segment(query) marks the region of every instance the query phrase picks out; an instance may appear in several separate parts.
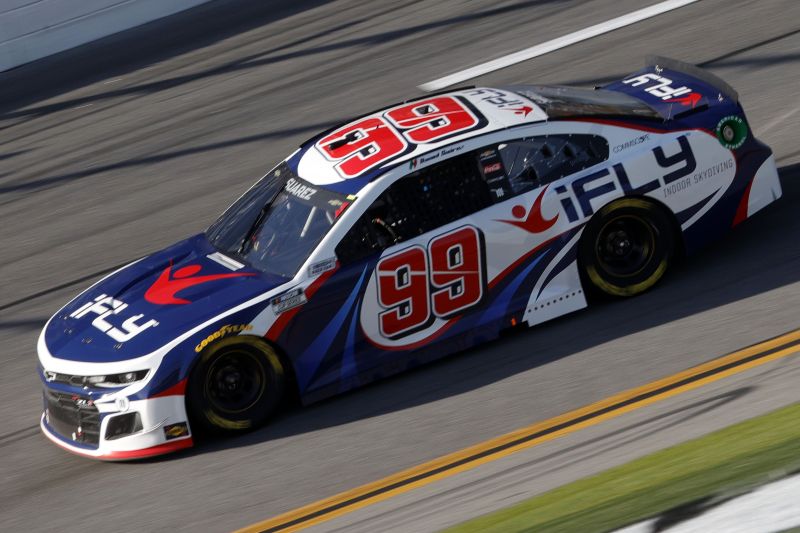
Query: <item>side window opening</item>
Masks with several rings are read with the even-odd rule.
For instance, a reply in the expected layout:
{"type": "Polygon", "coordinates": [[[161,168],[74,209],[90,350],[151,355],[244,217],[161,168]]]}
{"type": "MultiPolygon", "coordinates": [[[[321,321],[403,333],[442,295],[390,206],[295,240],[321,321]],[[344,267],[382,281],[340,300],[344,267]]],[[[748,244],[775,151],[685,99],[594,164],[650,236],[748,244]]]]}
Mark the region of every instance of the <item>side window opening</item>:
{"type": "Polygon", "coordinates": [[[607,141],[600,136],[585,134],[567,134],[530,137],[501,143],[451,158],[405,176],[389,186],[352,227],[336,248],[337,257],[344,263],[355,261],[469,215],[485,208],[602,162],[608,158],[609,150],[607,141]]]}
{"type": "Polygon", "coordinates": [[[492,204],[489,186],[479,170],[474,152],[454,157],[407,175],[393,184],[377,199],[354,225],[336,248],[336,254],[342,262],[352,262],[382,250],[387,247],[413,238],[478,211],[492,204]]]}
{"type": "Polygon", "coordinates": [[[541,186],[595,165],[607,159],[609,151],[607,141],[600,136],[584,134],[575,134],[571,135],[554,135],[526,138],[499,144],[496,148],[502,161],[513,195],[521,194],[536,187],[541,186]]]}

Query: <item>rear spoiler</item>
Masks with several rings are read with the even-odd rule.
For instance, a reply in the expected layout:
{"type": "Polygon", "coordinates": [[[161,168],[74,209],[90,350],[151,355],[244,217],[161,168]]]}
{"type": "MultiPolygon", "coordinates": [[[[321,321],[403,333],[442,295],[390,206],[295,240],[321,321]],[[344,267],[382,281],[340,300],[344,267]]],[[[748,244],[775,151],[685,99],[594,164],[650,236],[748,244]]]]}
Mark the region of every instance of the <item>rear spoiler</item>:
{"type": "Polygon", "coordinates": [[[734,103],[738,103],[738,93],[726,82],[717,76],[706,70],[695,65],[670,58],[654,55],[648,55],[645,59],[645,66],[653,66],[657,69],[665,69],[681,73],[692,77],[702,81],[719,90],[720,93],[727,97],[734,103]]]}
{"type": "Polygon", "coordinates": [[[665,120],[675,119],[704,109],[721,105],[738,105],[738,93],[727,83],[713,74],[697,66],[669,58],[658,56],[648,56],[646,60],[647,66],[623,79],[607,85],[604,89],[620,92],[638,99],[656,111],[665,120]]]}

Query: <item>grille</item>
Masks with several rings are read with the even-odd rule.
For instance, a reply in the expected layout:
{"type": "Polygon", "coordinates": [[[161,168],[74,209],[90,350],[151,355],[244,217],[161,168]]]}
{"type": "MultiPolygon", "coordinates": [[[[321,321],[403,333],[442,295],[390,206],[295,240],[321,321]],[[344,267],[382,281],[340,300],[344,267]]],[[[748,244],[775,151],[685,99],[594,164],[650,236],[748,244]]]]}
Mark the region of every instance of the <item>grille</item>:
{"type": "Polygon", "coordinates": [[[85,376],[80,376],[56,373],[56,372],[45,371],[45,376],[48,382],[51,382],[67,384],[75,386],[81,386],[85,385],[85,376]]]}
{"type": "Polygon", "coordinates": [[[100,415],[91,398],[75,394],[60,393],[46,389],[44,393],[47,408],[47,420],[50,426],[58,433],[77,442],[95,446],[99,444],[100,424],[100,415]]]}

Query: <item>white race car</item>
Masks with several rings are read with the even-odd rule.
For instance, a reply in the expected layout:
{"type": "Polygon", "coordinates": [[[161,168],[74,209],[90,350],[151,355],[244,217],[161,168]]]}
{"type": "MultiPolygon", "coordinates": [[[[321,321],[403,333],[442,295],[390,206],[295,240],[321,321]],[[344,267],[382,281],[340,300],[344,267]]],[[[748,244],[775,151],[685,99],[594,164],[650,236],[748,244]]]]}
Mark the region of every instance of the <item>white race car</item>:
{"type": "Polygon", "coordinates": [[[362,117],[314,137],[252,187],[205,232],[131,264],[89,288],[50,318],[39,339],[38,352],[45,399],[41,427],[50,440],[72,452],[105,460],[145,457],[189,447],[198,431],[243,431],[262,425],[278,407],[286,389],[295,388],[304,402],[311,402],[497,337],[502,330],[521,325],[530,326],[587,306],[587,292],[629,297],[649,289],[662,277],[677,254],[692,254],[782,195],[772,151],[753,137],[735,92],[722,81],[692,66],[661,58],[643,70],[601,89],[537,86],[461,89],[411,100],[362,117]]]}

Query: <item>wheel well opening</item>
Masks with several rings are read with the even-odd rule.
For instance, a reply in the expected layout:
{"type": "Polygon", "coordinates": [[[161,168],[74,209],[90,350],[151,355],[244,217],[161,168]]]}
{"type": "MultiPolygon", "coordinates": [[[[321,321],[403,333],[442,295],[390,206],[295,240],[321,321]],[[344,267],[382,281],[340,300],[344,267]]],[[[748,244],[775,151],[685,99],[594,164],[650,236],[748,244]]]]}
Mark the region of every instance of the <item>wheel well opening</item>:
{"type": "Polygon", "coordinates": [[[654,198],[643,196],[637,196],[635,197],[648,202],[660,209],[666,216],[670,223],[673,234],[673,259],[677,261],[682,260],[685,254],[685,246],[683,234],[681,227],[674,212],[664,203],[654,198]]]}
{"type": "MultiPolygon", "coordinates": [[[[659,209],[668,218],[673,235],[673,258],[680,261],[685,255],[685,246],[682,229],[673,211],[667,205],[660,201],[651,197],[638,195],[631,195],[615,199],[603,205],[601,208],[597,209],[590,219],[585,223],[584,228],[593,220],[599,216],[600,212],[610,205],[621,200],[628,199],[638,199],[648,203],[659,209]]],[[[586,232],[581,237],[582,241],[586,232]]],[[[582,266],[579,259],[579,267],[582,266]]]]}
{"type": "Polygon", "coordinates": [[[299,387],[294,366],[287,353],[276,344],[265,339],[263,339],[275,352],[284,370],[285,380],[284,401],[290,400],[294,402],[299,401],[300,394],[299,387]]]}
{"type": "Polygon", "coordinates": [[[667,224],[671,235],[671,247],[669,251],[672,262],[679,262],[685,255],[685,245],[682,231],[676,216],[670,208],[659,200],[646,196],[630,195],[614,199],[595,211],[593,215],[586,221],[581,237],[578,243],[577,265],[582,286],[587,297],[594,301],[602,300],[608,297],[608,291],[597,288],[596,283],[590,279],[588,261],[586,254],[580,250],[585,250],[595,230],[593,228],[608,214],[615,209],[615,204],[624,204],[618,206],[624,208],[625,201],[636,200],[645,204],[661,215],[664,224],[667,224]]]}
{"type": "MultiPolygon", "coordinates": [[[[277,345],[262,337],[253,335],[239,335],[235,337],[230,337],[227,339],[235,339],[240,342],[231,344],[232,346],[239,344],[246,345],[260,349],[259,344],[266,344],[272,349],[283,367],[284,375],[284,393],[283,402],[290,401],[295,402],[299,400],[299,386],[296,377],[295,370],[288,355],[277,345]]],[[[202,356],[202,351],[197,357],[193,358],[185,373],[187,380],[191,379],[195,369],[201,360],[202,356]]],[[[187,393],[183,402],[189,402],[189,397],[187,393]]],[[[206,349],[214,345],[209,344],[206,349]]],[[[187,403],[187,413],[189,411],[187,403]]]]}

